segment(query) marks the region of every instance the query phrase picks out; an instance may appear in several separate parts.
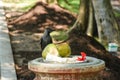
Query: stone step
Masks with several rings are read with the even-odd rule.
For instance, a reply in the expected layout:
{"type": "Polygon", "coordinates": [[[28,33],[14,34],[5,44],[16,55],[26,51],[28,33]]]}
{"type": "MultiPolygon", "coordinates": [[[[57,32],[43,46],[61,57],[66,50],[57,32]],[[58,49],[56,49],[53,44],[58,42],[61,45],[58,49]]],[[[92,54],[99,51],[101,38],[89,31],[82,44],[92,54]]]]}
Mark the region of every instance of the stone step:
{"type": "Polygon", "coordinates": [[[2,0],[0,0],[0,80],[17,80],[16,73],[14,65],[14,62],[12,50],[10,41],[9,34],[8,35],[9,31],[8,33],[7,23],[4,15],[6,14],[4,12],[2,0]]]}

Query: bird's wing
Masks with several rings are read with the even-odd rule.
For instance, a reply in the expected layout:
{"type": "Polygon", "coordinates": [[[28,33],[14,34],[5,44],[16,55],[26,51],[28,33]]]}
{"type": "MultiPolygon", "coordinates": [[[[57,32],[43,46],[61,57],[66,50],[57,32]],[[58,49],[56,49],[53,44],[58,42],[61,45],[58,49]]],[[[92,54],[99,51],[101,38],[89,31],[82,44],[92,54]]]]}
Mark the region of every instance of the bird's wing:
{"type": "Polygon", "coordinates": [[[48,43],[46,44],[52,43],[52,38],[49,36],[47,40],[48,40],[48,43]]]}
{"type": "Polygon", "coordinates": [[[42,47],[43,39],[41,36],[40,43],[41,48],[42,47]]]}

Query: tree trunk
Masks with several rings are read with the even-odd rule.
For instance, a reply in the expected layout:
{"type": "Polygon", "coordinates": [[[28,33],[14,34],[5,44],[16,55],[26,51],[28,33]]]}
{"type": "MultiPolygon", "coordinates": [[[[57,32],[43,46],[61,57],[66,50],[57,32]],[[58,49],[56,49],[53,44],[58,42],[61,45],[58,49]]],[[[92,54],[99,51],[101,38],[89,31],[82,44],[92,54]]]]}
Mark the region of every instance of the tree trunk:
{"type": "Polygon", "coordinates": [[[92,36],[93,32],[93,9],[92,4],[93,3],[89,2],[89,19],[87,31],[87,33],[86,31],[87,35],[92,36]]]}
{"type": "Polygon", "coordinates": [[[101,43],[106,46],[107,44],[112,42],[116,43],[120,45],[120,40],[119,42],[120,38],[119,34],[120,34],[119,32],[120,30],[118,26],[114,16],[113,13],[112,7],[110,3],[110,0],[92,0],[93,5],[95,13],[95,16],[97,24],[98,31],[99,37],[101,43]]]}
{"type": "Polygon", "coordinates": [[[94,36],[98,35],[99,39],[99,41],[105,46],[109,46],[107,45],[112,42],[114,43],[118,43],[116,44],[120,45],[120,35],[119,37],[120,32],[119,32],[120,30],[117,23],[115,19],[115,17],[113,13],[111,3],[110,5],[110,0],[81,0],[81,1],[78,17],[75,23],[72,28],[67,32],[71,35],[75,32],[78,34],[87,34],[91,36],[96,35],[94,36]],[[93,10],[94,7],[94,12],[93,10]],[[94,19],[95,17],[95,21],[94,19]],[[96,24],[97,22],[97,26],[96,24]],[[99,5],[100,4],[102,5],[99,5]]]}
{"type": "Polygon", "coordinates": [[[106,67],[110,68],[110,69],[115,71],[119,73],[120,73],[120,59],[117,57],[112,55],[108,52],[106,50],[101,44],[92,37],[91,37],[87,35],[86,36],[86,32],[90,32],[90,35],[93,28],[96,27],[98,30],[100,39],[103,39],[104,41],[104,35],[106,38],[108,43],[109,42],[114,41],[118,41],[118,33],[119,29],[116,22],[110,5],[110,1],[108,0],[92,0],[92,4],[88,3],[91,1],[87,0],[81,0],[81,3],[78,17],[75,24],[73,26],[70,30],[69,33],[69,40],[66,42],[71,46],[72,52],[72,54],[77,55],[75,54],[80,54],[81,51],[83,51],[87,53],[87,55],[96,57],[105,61],[106,65],[106,67]],[[95,6],[94,7],[95,13],[92,11],[94,10],[88,7],[91,5],[95,6]],[[91,25],[94,25],[95,22],[97,22],[97,26],[93,26],[91,25]],[[94,21],[94,16],[93,14],[95,14],[95,19],[94,21]],[[112,34],[112,38],[111,36],[112,34]],[[88,9],[85,9],[86,8],[88,9]]]}
{"type": "Polygon", "coordinates": [[[86,33],[88,25],[89,11],[89,0],[81,0],[80,5],[79,14],[77,19],[75,23],[72,28],[67,32],[71,35],[75,32],[78,33],[76,34],[81,33],[79,34],[83,33],[82,34],[86,33]],[[74,32],[72,32],[73,30],[74,32]],[[74,30],[75,28],[75,31],[74,30]]]}

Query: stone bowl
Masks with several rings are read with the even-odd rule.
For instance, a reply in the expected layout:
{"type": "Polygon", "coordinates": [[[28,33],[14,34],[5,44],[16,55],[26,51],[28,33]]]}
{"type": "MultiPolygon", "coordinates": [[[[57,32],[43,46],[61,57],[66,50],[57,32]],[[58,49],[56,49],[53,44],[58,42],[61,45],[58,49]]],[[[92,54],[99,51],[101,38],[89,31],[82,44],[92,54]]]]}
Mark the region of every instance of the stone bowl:
{"type": "MultiPolygon", "coordinates": [[[[87,56],[86,59],[86,61],[85,62],[65,63],[61,63],[47,62],[43,60],[45,59],[41,58],[38,58],[33,60],[29,62],[28,63],[28,68],[36,74],[36,76],[34,80],[101,80],[100,77],[99,73],[105,68],[105,62],[102,60],[92,57],[87,56]]],[[[73,56],[70,58],[74,58],[79,56],[73,56]]]]}

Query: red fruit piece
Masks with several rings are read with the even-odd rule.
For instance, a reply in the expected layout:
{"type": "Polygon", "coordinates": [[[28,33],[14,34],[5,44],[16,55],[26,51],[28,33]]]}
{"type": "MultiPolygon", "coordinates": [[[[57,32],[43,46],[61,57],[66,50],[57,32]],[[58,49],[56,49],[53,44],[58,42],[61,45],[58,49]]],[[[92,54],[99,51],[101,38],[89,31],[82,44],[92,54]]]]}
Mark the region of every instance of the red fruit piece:
{"type": "Polygon", "coordinates": [[[84,52],[79,53],[81,54],[81,57],[77,57],[77,61],[84,61],[86,58],[86,53],[84,52]]]}

